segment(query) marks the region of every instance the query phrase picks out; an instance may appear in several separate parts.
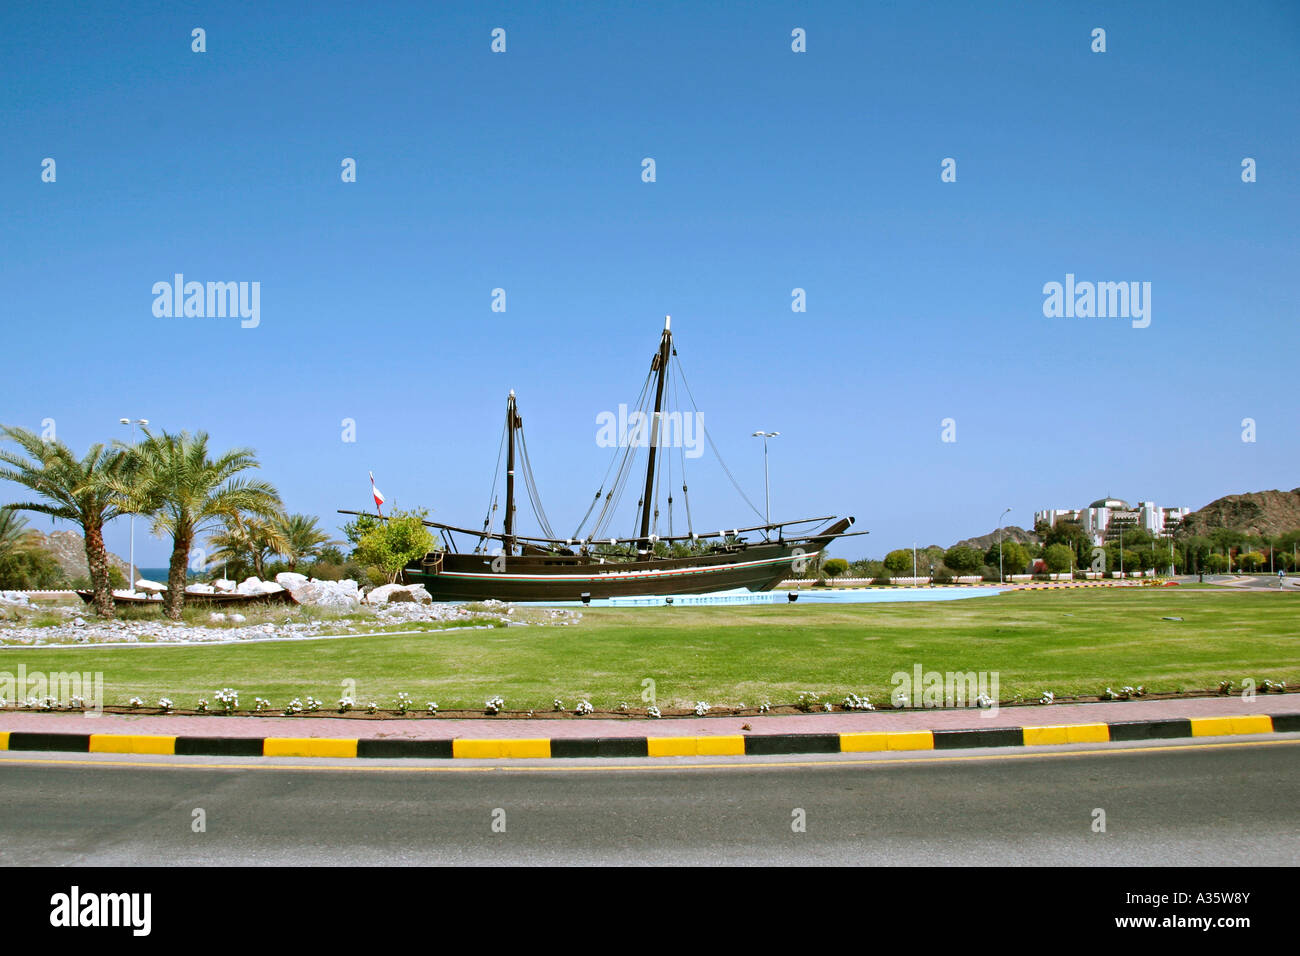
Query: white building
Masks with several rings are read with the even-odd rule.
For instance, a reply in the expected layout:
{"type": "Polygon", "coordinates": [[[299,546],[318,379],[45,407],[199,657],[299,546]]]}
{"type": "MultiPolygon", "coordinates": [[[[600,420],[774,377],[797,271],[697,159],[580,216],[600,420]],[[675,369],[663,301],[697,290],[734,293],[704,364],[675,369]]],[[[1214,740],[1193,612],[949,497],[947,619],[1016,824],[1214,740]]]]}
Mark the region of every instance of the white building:
{"type": "Polygon", "coordinates": [[[1171,534],[1191,510],[1185,507],[1159,507],[1153,502],[1140,500],[1135,507],[1122,500],[1109,497],[1095,501],[1086,508],[1077,510],[1048,509],[1035,512],[1035,526],[1043,522],[1053,526],[1060,521],[1077,522],[1089,536],[1095,546],[1121,537],[1123,530],[1140,527],[1157,536],[1171,534]]]}

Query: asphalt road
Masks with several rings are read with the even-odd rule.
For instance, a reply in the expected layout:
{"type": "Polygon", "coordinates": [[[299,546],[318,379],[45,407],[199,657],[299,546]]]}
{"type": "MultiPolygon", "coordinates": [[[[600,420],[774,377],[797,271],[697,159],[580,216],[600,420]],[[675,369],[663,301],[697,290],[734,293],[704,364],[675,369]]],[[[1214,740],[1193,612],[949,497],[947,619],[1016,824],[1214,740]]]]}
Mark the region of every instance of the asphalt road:
{"type": "Polygon", "coordinates": [[[887,758],[856,755],[761,760],[704,758],[677,762],[562,761],[475,765],[459,761],[358,762],[256,761],[23,754],[0,758],[0,865],[228,864],[312,865],[672,863],[1058,865],[1294,864],[1300,857],[1300,734],[1215,744],[1100,745],[1039,751],[986,751],[887,758]],[[1095,807],[1106,813],[1106,833],[1092,832],[1095,807]],[[194,810],[204,811],[207,832],[193,832],[194,810]],[[806,833],[791,829],[797,808],[806,814],[806,833]],[[495,810],[504,811],[505,832],[492,831],[495,810]]]}

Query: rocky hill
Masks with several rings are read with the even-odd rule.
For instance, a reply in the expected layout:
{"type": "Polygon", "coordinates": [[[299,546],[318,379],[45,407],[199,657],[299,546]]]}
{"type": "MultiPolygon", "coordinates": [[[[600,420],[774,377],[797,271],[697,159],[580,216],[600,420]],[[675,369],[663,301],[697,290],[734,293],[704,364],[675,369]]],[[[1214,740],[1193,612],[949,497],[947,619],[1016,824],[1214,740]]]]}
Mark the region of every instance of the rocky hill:
{"type": "MultiPolygon", "coordinates": [[[[27,542],[52,555],[69,579],[88,577],[88,570],[83,536],[78,532],[68,530],[45,533],[29,529],[27,542]]],[[[110,551],[109,556],[110,565],[118,567],[125,579],[128,572],[128,563],[110,551]]]]}
{"type": "MultiPolygon", "coordinates": [[[[1024,544],[1028,543],[1037,544],[1041,542],[1036,534],[1014,525],[1009,525],[1002,528],[1002,541],[1013,541],[1024,544]]],[[[970,547],[985,553],[989,548],[997,544],[999,538],[997,530],[988,534],[958,541],[954,546],[970,547]]]]}
{"type": "Polygon", "coordinates": [[[1274,536],[1300,528],[1300,487],[1289,491],[1272,490],[1224,496],[1187,516],[1182,525],[1182,532],[1193,535],[1205,535],[1217,528],[1228,528],[1251,535],[1274,536]]]}

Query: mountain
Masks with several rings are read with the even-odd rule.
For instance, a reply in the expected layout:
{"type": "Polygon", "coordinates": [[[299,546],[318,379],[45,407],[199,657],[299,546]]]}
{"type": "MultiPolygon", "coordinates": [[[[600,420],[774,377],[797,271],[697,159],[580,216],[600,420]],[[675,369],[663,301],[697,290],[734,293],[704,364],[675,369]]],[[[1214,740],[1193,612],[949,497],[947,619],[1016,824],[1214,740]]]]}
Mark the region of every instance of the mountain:
{"type": "MultiPolygon", "coordinates": [[[[29,529],[24,543],[51,554],[69,579],[89,576],[85,553],[84,538],[80,533],[70,530],[45,533],[29,529]]],[[[118,568],[126,578],[129,568],[127,562],[110,551],[108,556],[110,565],[118,568]]]]}
{"type": "Polygon", "coordinates": [[[1187,516],[1182,523],[1182,532],[1193,535],[1205,535],[1217,528],[1227,528],[1254,536],[1274,536],[1300,528],[1300,487],[1287,492],[1274,490],[1224,496],[1187,516]]]}
{"type": "MultiPolygon", "coordinates": [[[[1012,541],[1023,544],[1028,543],[1037,544],[1041,543],[1037,535],[1031,532],[1014,525],[1003,526],[1001,540],[1005,542],[1012,541]]],[[[963,546],[973,548],[983,553],[996,544],[1000,539],[996,530],[988,534],[958,541],[953,547],[963,546]]]]}

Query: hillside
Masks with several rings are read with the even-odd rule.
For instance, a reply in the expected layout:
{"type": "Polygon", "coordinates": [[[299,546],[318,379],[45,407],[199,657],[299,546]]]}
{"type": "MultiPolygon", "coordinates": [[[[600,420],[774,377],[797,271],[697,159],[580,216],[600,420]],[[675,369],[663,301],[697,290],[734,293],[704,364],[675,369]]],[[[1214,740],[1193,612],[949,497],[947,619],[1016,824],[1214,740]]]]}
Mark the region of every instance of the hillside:
{"type": "MultiPolygon", "coordinates": [[[[973,548],[981,552],[986,552],[992,546],[996,545],[999,539],[998,533],[996,530],[987,534],[958,541],[953,547],[961,546],[973,548]]],[[[1038,536],[1032,532],[1014,525],[1009,525],[1002,528],[1002,540],[1020,543],[1040,543],[1038,536]]]]}
{"type": "MultiPolygon", "coordinates": [[[[29,529],[27,542],[39,549],[51,554],[69,579],[88,577],[88,569],[85,555],[84,540],[81,533],[69,530],[45,533],[29,529]]],[[[110,551],[109,556],[110,565],[119,568],[125,578],[128,571],[128,563],[110,551]]]]}
{"type": "Polygon", "coordinates": [[[1182,530],[1189,535],[1205,535],[1218,528],[1226,528],[1252,535],[1274,536],[1300,528],[1300,487],[1287,492],[1276,490],[1230,495],[1219,498],[1184,519],[1182,530]]]}

